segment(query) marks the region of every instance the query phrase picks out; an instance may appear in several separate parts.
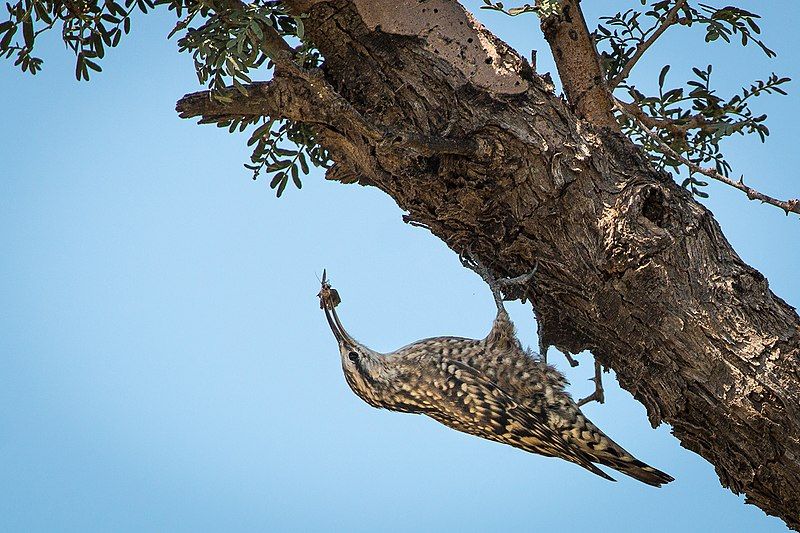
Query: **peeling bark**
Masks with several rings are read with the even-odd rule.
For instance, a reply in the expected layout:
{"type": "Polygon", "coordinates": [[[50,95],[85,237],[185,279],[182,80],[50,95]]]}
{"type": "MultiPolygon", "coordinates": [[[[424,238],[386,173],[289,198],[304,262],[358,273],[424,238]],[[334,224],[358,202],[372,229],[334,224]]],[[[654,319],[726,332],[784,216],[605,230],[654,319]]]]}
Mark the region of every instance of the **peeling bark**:
{"type": "Polygon", "coordinates": [[[287,1],[297,13],[307,12],[306,31],[327,59],[317,81],[278,69],[267,98],[212,109],[202,95],[190,95],[177,104],[182,116],[220,116],[245,110],[312,123],[337,161],[327,178],[376,186],[390,195],[407,214],[405,220],[428,228],[458,254],[470,249],[499,277],[519,275],[540,264],[531,293],[543,343],[573,353],[588,349],[617,374],[620,384],[645,405],[652,425],[667,421],[682,444],[713,463],[723,485],[798,530],[800,524],[800,319],[793,308],[771,292],[764,276],[741,261],[725,239],[711,213],[663,173],[655,171],[635,146],[586,112],[583,119],[565,105],[519,55],[485,29],[452,0],[287,1]]]}

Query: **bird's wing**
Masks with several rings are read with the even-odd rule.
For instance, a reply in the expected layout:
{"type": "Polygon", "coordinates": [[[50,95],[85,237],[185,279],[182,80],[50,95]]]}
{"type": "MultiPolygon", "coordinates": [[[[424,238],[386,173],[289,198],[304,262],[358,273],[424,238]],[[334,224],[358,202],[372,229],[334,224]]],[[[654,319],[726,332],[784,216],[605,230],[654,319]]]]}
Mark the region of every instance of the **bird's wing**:
{"type": "Polygon", "coordinates": [[[556,432],[551,429],[544,418],[514,401],[512,397],[490,380],[475,369],[461,362],[447,358],[441,357],[433,360],[424,370],[425,375],[411,390],[416,401],[427,406],[422,412],[442,423],[457,430],[517,447],[527,451],[547,456],[555,456],[574,462],[596,474],[610,480],[614,480],[593,464],[588,456],[571,446],[556,432]]]}

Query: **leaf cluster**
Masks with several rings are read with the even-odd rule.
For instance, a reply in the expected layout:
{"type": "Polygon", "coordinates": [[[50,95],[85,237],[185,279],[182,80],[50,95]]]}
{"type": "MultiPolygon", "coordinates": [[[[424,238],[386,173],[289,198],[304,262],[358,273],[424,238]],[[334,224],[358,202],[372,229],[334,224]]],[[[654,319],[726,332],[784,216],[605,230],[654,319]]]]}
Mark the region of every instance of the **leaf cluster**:
{"type": "MultiPolygon", "coordinates": [[[[232,86],[244,96],[248,96],[247,84],[251,83],[251,72],[263,67],[272,68],[266,33],[274,29],[280,37],[298,40],[296,59],[304,68],[315,68],[323,61],[317,50],[304,41],[304,27],[302,19],[288,14],[279,1],[262,1],[244,5],[240,10],[221,10],[216,13],[204,14],[202,5],[195,4],[177,24],[170,35],[180,32],[185,33],[178,39],[179,51],[191,53],[199,82],[211,88],[211,97],[223,103],[232,101],[228,88],[232,86]],[[198,14],[205,18],[197,27],[189,26],[198,14]]],[[[282,195],[290,177],[298,189],[302,187],[301,175],[307,175],[310,171],[309,162],[315,166],[327,167],[330,160],[328,152],[317,143],[314,133],[308,125],[288,120],[276,120],[265,117],[240,117],[216,122],[219,127],[226,127],[231,131],[243,131],[249,126],[262,122],[252,133],[248,145],[253,147],[250,164],[244,166],[253,172],[254,181],[263,172],[271,174],[270,187],[275,190],[278,197],[282,195]]]]}
{"type": "Polygon", "coordinates": [[[129,33],[131,28],[131,14],[136,10],[146,13],[155,7],[153,0],[106,0],[102,2],[43,0],[19,0],[16,4],[6,3],[7,20],[0,22],[0,56],[7,58],[16,57],[14,64],[24,72],[35,74],[42,69],[43,59],[32,55],[38,36],[60,24],[63,41],[76,55],[76,65],[75,74],[77,79],[89,80],[89,70],[100,72],[102,69],[98,62],[105,56],[105,49],[117,46],[123,34],[129,33]]]}
{"type": "MultiPolygon", "coordinates": [[[[759,15],[737,7],[729,6],[718,8],[705,4],[700,4],[696,7],[685,1],[678,7],[676,0],[659,0],[654,2],[644,11],[630,9],[602,18],[595,32],[595,39],[601,52],[601,60],[609,80],[614,79],[632,59],[639,48],[643,46],[665,22],[671,10],[677,7],[676,19],[668,23],[691,27],[697,25],[705,29],[705,42],[712,42],[720,39],[729,43],[737,36],[743,46],[753,43],[760,48],[769,57],[776,57],[775,52],[756,36],[761,35],[761,29],[758,23],[759,15]]],[[[641,0],[641,5],[646,5],[646,0],[641,0]]]]}
{"type": "MultiPolygon", "coordinates": [[[[734,134],[756,134],[763,143],[769,134],[765,114],[756,115],[750,108],[750,100],[763,94],[787,94],[781,86],[789,82],[789,78],[779,77],[773,73],[765,80],[758,80],[748,87],[743,88],[740,93],[726,99],[719,97],[711,86],[712,64],[703,69],[696,67],[692,69],[694,77],[686,82],[685,86],[668,89],[665,85],[670,68],[667,64],[661,70],[658,81],[658,95],[646,96],[632,86],[626,86],[629,96],[645,115],[641,120],[647,126],[652,125],[662,142],[694,164],[704,166],[709,163],[722,175],[728,177],[731,169],[720,148],[720,143],[724,138],[734,134]]],[[[621,113],[619,118],[624,132],[645,148],[656,166],[660,168],[670,167],[677,170],[682,163],[663,153],[641,129],[640,124],[621,113]]],[[[700,197],[708,197],[700,188],[708,184],[690,176],[682,183],[700,197]]]]}
{"type": "MultiPolygon", "coordinates": [[[[784,87],[791,79],[773,74],[763,80],[758,80],[742,88],[740,93],[728,98],[720,97],[711,84],[712,66],[692,68],[693,77],[681,85],[666,86],[666,81],[670,66],[666,65],[661,69],[658,81],[658,94],[644,94],[626,79],[632,66],[667,26],[701,27],[705,32],[706,43],[720,40],[730,44],[735,39],[744,46],[754,44],[769,57],[777,55],[760,38],[759,15],[734,6],[714,7],[703,3],[695,5],[685,0],[657,0],[641,11],[632,9],[602,18],[594,34],[608,81],[620,82],[614,89],[625,90],[640,111],[635,120],[623,113],[617,114],[623,131],[645,148],[656,166],[677,169],[683,164],[662,152],[656,142],[642,131],[641,124],[656,132],[661,140],[678,154],[697,165],[710,164],[720,174],[728,178],[731,167],[721,149],[722,140],[734,134],[756,134],[763,143],[770,132],[765,123],[767,115],[754,113],[750,106],[754,98],[766,94],[786,94],[784,87]]],[[[691,173],[682,184],[701,198],[708,194],[701,190],[707,183],[694,177],[691,173]]]]}
{"type": "MultiPolygon", "coordinates": [[[[622,131],[643,148],[657,167],[677,169],[685,163],[675,159],[676,154],[698,168],[705,164],[711,164],[718,174],[728,178],[731,168],[721,149],[721,141],[734,134],[756,134],[763,143],[769,134],[765,115],[755,113],[750,106],[753,99],[764,94],[786,94],[784,87],[791,79],[774,74],[742,88],[741,93],[728,98],[720,97],[711,84],[712,66],[692,68],[694,76],[682,85],[666,87],[666,81],[670,66],[666,64],[661,70],[658,82],[658,94],[645,94],[628,81],[632,68],[670,26],[697,27],[705,31],[705,41],[740,42],[743,46],[754,45],[770,58],[777,56],[761,39],[760,15],[732,5],[721,7],[685,0],[639,0],[644,9],[629,9],[603,18],[593,34],[610,91],[626,91],[633,102],[622,104],[626,112],[617,112],[622,131]]],[[[558,12],[559,1],[542,0],[512,7],[496,0],[483,0],[482,9],[500,12],[510,16],[534,13],[543,18],[558,12]]],[[[702,189],[708,183],[695,177],[690,166],[690,175],[682,184],[700,197],[708,196],[702,189]]]]}
{"type": "MultiPolygon", "coordinates": [[[[54,28],[60,29],[64,43],[76,54],[75,76],[79,80],[89,80],[90,71],[102,72],[101,63],[107,48],[114,48],[131,30],[134,12],[145,14],[159,6],[165,6],[179,19],[168,37],[178,34],[178,50],[191,54],[199,82],[209,87],[212,98],[222,103],[231,102],[229,86],[246,96],[255,71],[266,77],[272,67],[267,32],[274,31],[281,37],[297,43],[295,59],[304,68],[315,68],[323,61],[318,51],[306,41],[302,18],[291,16],[278,0],[258,0],[251,3],[210,0],[105,0],[101,2],[82,0],[18,0],[17,4],[6,4],[7,20],[0,22],[0,58],[16,57],[14,65],[34,75],[41,69],[43,60],[33,55],[37,39],[41,34],[54,28]]],[[[241,131],[258,124],[250,139],[253,151],[248,169],[252,170],[254,179],[263,171],[272,174],[271,186],[281,196],[290,177],[297,188],[301,187],[300,175],[309,173],[309,164],[326,167],[330,160],[328,152],[317,144],[314,133],[307,125],[285,120],[278,121],[263,117],[240,117],[221,121],[218,126],[241,131]]]]}
{"type": "Polygon", "coordinates": [[[184,35],[178,41],[179,51],[192,53],[197,76],[201,84],[207,85],[214,91],[213,96],[220,101],[228,101],[222,90],[231,85],[247,97],[247,91],[243,84],[252,82],[249,73],[265,64],[270,68],[269,50],[265,45],[266,41],[265,32],[274,29],[280,36],[299,39],[302,43],[298,50],[299,61],[306,67],[316,67],[321,60],[317,51],[303,42],[304,30],[302,19],[289,15],[279,1],[264,1],[241,5],[242,9],[221,11],[210,15],[205,14],[205,20],[197,27],[189,26],[198,14],[203,15],[204,4],[196,3],[190,7],[185,18],[179,21],[170,36],[183,31],[184,35]]]}
{"type": "Polygon", "coordinates": [[[251,135],[247,145],[254,146],[250,164],[244,166],[253,172],[253,180],[256,180],[262,171],[273,174],[269,186],[275,190],[278,197],[282,195],[290,177],[293,183],[298,189],[302,188],[300,173],[306,176],[309,172],[309,162],[318,167],[329,168],[331,160],[329,152],[317,142],[311,129],[300,123],[286,120],[280,121],[266,119],[251,135]],[[284,147],[287,142],[292,148],[284,147]]]}
{"type": "Polygon", "coordinates": [[[294,121],[273,119],[266,117],[238,117],[222,119],[201,119],[200,123],[213,123],[222,128],[227,128],[230,133],[246,131],[250,127],[256,126],[251,133],[247,145],[253,147],[250,163],[243,165],[252,172],[252,179],[257,180],[262,171],[271,174],[270,188],[275,189],[278,197],[282,195],[290,178],[297,189],[302,188],[301,173],[306,176],[310,171],[309,164],[328,169],[331,162],[330,153],[318,143],[313,132],[307,125],[294,121]]]}

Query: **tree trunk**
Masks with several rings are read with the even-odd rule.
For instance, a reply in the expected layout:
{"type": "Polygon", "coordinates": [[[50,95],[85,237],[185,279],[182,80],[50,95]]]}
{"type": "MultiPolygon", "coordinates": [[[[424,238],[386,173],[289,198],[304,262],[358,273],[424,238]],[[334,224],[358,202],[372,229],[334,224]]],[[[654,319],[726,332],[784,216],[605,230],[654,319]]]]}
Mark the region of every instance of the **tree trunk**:
{"type": "Polygon", "coordinates": [[[710,212],[665,174],[654,170],[640,151],[612,129],[579,118],[518,54],[480,25],[453,0],[287,1],[295,13],[307,13],[306,32],[326,58],[323,72],[307,72],[279,63],[273,81],[255,86],[248,99],[236,93],[232,104],[220,104],[197,92],[177,103],[182,116],[270,115],[312,123],[336,161],[327,178],[376,186],[391,196],[407,213],[406,221],[426,227],[459,254],[470,249],[499,277],[523,274],[538,262],[532,301],[543,343],[571,353],[587,350],[617,374],[620,384],[646,407],[652,426],[667,421],[682,444],[714,464],[722,484],[797,530],[800,526],[800,322],[795,310],[769,290],[766,278],[736,256],[710,212]]]}

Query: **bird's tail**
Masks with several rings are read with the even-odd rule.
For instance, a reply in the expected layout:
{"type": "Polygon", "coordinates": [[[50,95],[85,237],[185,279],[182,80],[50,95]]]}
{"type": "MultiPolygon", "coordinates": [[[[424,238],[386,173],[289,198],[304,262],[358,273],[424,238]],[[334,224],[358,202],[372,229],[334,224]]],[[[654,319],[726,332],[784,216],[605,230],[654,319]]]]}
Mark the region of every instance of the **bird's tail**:
{"type": "Polygon", "coordinates": [[[649,485],[659,487],[674,480],[673,477],[655,468],[650,466],[626,453],[621,457],[617,458],[613,458],[606,456],[597,458],[599,463],[610,467],[622,473],[649,485]]]}
{"type": "Polygon", "coordinates": [[[609,467],[642,482],[652,486],[659,487],[674,480],[671,476],[639,460],[606,435],[581,413],[575,404],[571,404],[559,413],[563,420],[560,425],[562,429],[562,437],[575,448],[588,457],[591,462],[609,467]]]}

